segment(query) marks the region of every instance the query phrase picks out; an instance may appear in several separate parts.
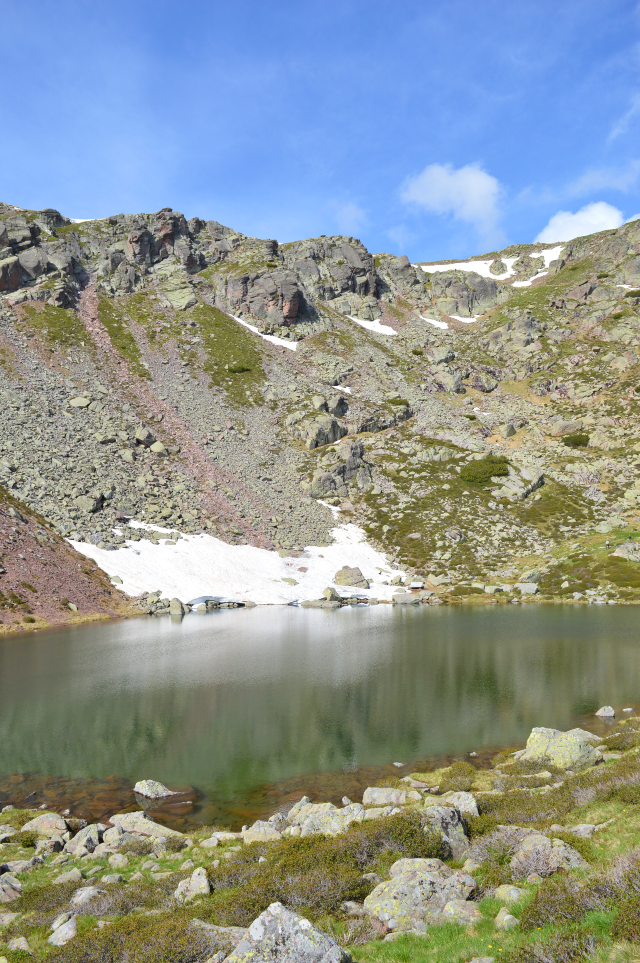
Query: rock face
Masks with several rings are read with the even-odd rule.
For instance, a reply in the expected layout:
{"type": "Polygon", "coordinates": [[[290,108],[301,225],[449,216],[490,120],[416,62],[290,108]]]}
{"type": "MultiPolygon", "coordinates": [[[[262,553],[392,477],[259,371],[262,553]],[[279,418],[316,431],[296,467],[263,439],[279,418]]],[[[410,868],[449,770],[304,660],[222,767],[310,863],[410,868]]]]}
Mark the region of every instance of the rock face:
{"type": "MultiPolygon", "coordinates": [[[[637,566],[640,552],[619,534],[640,504],[640,467],[632,453],[640,441],[631,388],[640,353],[640,301],[634,292],[640,255],[639,223],[564,244],[548,271],[540,271],[550,252],[538,243],[486,258],[483,271],[410,263],[409,258],[371,253],[353,236],[318,237],[284,244],[244,235],[228,226],[169,210],[109,217],[76,225],[56,211],[25,211],[0,203],[0,318],[9,353],[0,372],[0,518],[7,529],[14,527],[9,507],[29,518],[2,558],[0,623],[6,627],[118,612],[119,593],[86,562],[79,567],[70,543],[86,553],[109,551],[135,554],[138,541],[159,541],[156,525],[169,535],[209,533],[231,544],[289,551],[331,544],[335,527],[349,519],[379,549],[437,589],[438,601],[478,593],[469,582],[471,569],[483,585],[505,584],[487,603],[502,602],[507,591],[528,603],[550,597],[597,603],[640,598],[640,585],[619,586],[604,576],[588,533],[610,533],[618,562],[637,566]],[[466,484],[467,469],[488,458],[506,458],[500,473],[466,484]],[[548,527],[546,505],[558,491],[569,508],[561,524],[548,527]],[[516,576],[521,558],[545,559],[536,582],[516,576]],[[577,540],[585,554],[575,566],[567,560],[577,540]],[[339,521],[326,508],[350,499],[339,521]]],[[[168,614],[174,589],[152,586],[138,606],[150,614],[168,614]]]]}
{"type": "Polygon", "coordinates": [[[385,923],[393,930],[412,930],[420,923],[424,924],[440,922],[445,906],[452,900],[466,900],[475,890],[475,882],[470,875],[462,871],[452,871],[438,859],[401,859],[390,868],[391,879],[378,885],[364,901],[365,910],[385,923]]]}
{"type": "Polygon", "coordinates": [[[278,961],[278,963],[351,963],[351,956],[330,937],[316,929],[307,920],[285,908],[282,904],[277,902],[270,905],[251,925],[242,939],[227,958],[228,963],[256,963],[256,961],[278,961]]]}
{"type": "Polygon", "coordinates": [[[528,761],[538,763],[542,765],[552,765],[560,769],[580,769],[595,765],[602,761],[602,753],[588,742],[572,732],[562,732],[558,730],[546,728],[534,728],[528,738],[525,750],[519,758],[523,761],[528,761]]]}

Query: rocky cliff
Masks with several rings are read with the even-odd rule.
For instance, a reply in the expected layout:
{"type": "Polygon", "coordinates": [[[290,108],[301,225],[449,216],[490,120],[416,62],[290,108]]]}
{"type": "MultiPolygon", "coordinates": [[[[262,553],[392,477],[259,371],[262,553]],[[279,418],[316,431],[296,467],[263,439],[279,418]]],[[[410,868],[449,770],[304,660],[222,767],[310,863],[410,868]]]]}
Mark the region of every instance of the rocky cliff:
{"type": "Polygon", "coordinates": [[[62,536],[112,549],[142,537],[129,521],[159,525],[178,534],[205,531],[228,542],[292,552],[309,544],[326,545],[335,522],[326,502],[363,527],[372,543],[450,597],[478,595],[527,583],[543,597],[634,599],[640,587],[633,547],[612,554],[640,521],[640,444],[635,387],[640,355],[640,222],[557,246],[519,245],[465,262],[420,266],[403,257],[372,253],[351,237],[323,237],[285,244],[245,236],[214,221],[188,220],[171,210],[75,223],[53,210],[27,211],[0,204],[0,469],[2,483],[15,499],[40,515],[62,536]]]}

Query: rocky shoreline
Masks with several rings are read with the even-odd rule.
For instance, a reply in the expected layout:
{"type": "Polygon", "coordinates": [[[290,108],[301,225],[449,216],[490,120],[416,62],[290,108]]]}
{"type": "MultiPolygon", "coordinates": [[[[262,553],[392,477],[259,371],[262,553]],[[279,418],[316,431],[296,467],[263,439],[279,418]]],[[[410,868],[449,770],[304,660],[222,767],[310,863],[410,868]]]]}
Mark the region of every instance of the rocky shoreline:
{"type": "Polygon", "coordinates": [[[134,946],[144,947],[149,959],[186,963],[229,960],[375,961],[388,959],[384,947],[399,940],[410,957],[462,961],[489,956],[517,961],[576,960],[624,950],[639,941],[640,825],[640,718],[628,713],[619,721],[609,706],[598,712],[611,728],[604,738],[584,730],[533,729],[524,749],[498,756],[490,769],[478,769],[464,761],[430,773],[414,773],[365,790],[361,802],[313,803],[307,798],[235,832],[207,827],[186,835],[156,823],[145,809],[173,793],[153,780],[135,785],[138,811],[115,813],[103,824],[89,824],[71,814],[4,808],[0,817],[0,953],[9,963],[29,957],[90,961],[124,959],[134,946]]]}

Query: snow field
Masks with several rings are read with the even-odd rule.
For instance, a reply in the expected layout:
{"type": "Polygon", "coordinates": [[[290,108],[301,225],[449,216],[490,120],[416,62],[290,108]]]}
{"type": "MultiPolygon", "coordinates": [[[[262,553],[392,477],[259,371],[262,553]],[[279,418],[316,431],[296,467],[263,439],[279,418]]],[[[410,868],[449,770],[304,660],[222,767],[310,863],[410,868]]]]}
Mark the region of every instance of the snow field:
{"type": "MultiPolygon", "coordinates": [[[[331,531],[334,542],[328,547],[307,547],[299,558],[282,557],[276,552],[248,545],[230,545],[208,534],[184,535],[175,545],[153,544],[147,539],[126,542],[126,546],[110,552],[87,543],[70,541],[75,550],[90,558],[111,577],[119,576],[123,583],[117,587],[130,596],[160,590],[163,597],[176,597],[185,602],[203,595],[219,596],[262,604],[287,604],[293,601],[318,599],[331,583],[336,572],[345,565],[359,568],[372,585],[369,591],[338,586],[337,591],[345,597],[354,593],[389,600],[397,588],[383,583],[402,571],[393,567],[384,556],[367,543],[364,532],[358,526],[348,523],[339,525],[331,531]],[[296,580],[296,585],[285,583],[284,578],[296,580]]],[[[170,538],[170,530],[135,522],[131,526],[152,532],[158,537],[170,538]]]]}

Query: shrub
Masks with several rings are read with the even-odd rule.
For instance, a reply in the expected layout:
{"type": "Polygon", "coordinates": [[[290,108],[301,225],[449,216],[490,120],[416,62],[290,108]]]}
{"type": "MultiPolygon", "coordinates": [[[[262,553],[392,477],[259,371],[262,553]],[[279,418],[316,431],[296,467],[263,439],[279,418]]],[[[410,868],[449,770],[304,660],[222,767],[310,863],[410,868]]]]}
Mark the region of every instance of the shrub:
{"type": "Polygon", "coordinates": [[[449,772],[440,782],[440,792],[454,791],[453,792],[469,791],[476,777],[476,769],[469,763],[462,761],[460,762],[454,762],[449,768],[449,772]]]}
{"type": "Polygon", "coordinates": [[[28,830],[26,831],[21,831],[12,838],[12,843],[16,843],[25,848],[35,848],[38,839],[40,838],[38,832],[33,830],[28,830]]]}
{"type": "Polygon", "coordinates": [[[592,955],[595,951],[596,946],[594,938],[589,934],[577,931],[569,931],[555,934],[548,940],[525,943],[513,951],[510,958],[513,963],[575,963],[592,955]]]}
{"type": "Polygon", "coordinates": [[[247,925],[272,902],[276,900],[299,911],[304,910],[313,917],[336,911],[344,900],[362,900],[373,888],[362,874],[390,863],[401,857],[443,858],[443,840],[439,834],[423,831],[420,814],[415,812],[352,826],[347,832],[335,838],[320,836],[284,840],[276,846],[256,844],[243,850],[212,872],[211,878],[215,893],[213,911],[215,921],[224,925],[247,925]],[[267,856],[266,862],[258,863],[259,855],[267,856]]]}
{"type": "Polygon", "coordinates": [[[563,437],[563,443],[568,447],[573,448],[586,447],[589,442],[589,434],[582,432],[574,432],[563,437]]]}
{"type": "Polygon", "coordinates": [[[470,462],[464,465],[460,472],[460,479],[466,483],[475,484],[484,484],[491,481],[493,477],[509,475],[508,459],[504,456],[489,455],[484,458],[470,462]]]}
{"type": "Polygon", "coordinates": [[[197,963],[213,956],[219,948],[217,942],[196,926],[188,926],[185,914],[175,913],[164,919],[156,917],[148,918],[138,916],[125,918],[101,929],[96,929],[83,936],[79,936],[48,958],[52,963],[197,963]]]}
{"type": "Polygon", "coordinates": [[[640,943],[640,899],[636,894],[626,899],[619,907],[616,917],[613,922],[611,931],[614,939],[619,940],[625,940],[634,943],[640,943]]]}
{"type": "Polygon", "coordinates": [[[251,368],[241,363],[234,364],[230,364],[227,369],[229,373],[236,374],[250,372],[251,368]]]}
{"type": "Polygon", "coordinates": [[[412,348],[412,354],[418,356],[422,356],[423,354],[423,350],[414,348],[413,350],[412,348]]]}
{"type": "Polygon", "coordinates": [[[559,879],[555,877],[544,881],[537,889],[531,901],[524,908],[520,914],[520,924],[523,930],[533,930],[551,923],[555,924],[577,922],[587,913],[593,910],[605,908],[605,899],[589,885],[581,885],[569,875],[559,879]]]}

